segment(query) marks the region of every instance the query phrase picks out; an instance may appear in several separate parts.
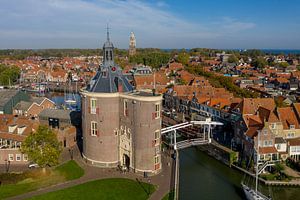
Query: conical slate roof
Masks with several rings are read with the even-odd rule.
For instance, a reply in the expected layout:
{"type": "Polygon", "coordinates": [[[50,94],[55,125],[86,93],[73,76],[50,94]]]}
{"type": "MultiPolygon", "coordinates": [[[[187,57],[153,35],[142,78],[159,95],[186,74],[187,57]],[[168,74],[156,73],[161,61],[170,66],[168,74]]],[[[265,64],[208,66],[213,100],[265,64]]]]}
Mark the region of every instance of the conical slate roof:
{"type": "Polygon", "coordinates": [[[108,93],[123,92],[129,92],[133,90],[133,88],[126,78],[122,73],[121,69],[117,66],[111,66],[113,67],[106,68],[102,67],[101,69],[97,71],[97,73],[90,83],[90,87],[89,91],[92,92],[108,93]]]}
{"type": "Polygon", "coordinates": [[[122,71],[120,67],[114,63],[113,49],[114,49],[112,42],[110,42],[109,33],[107,30],[107,41],[104,43],[103,48],[103,63],[99,68],[96,74],[93,78],[90,83],[90,85],[87,89],[88,91],[93,92],[106,93],[125,92],[129,92],[133,90],[133,88],[126,78],[122,73],[122,71]]]}

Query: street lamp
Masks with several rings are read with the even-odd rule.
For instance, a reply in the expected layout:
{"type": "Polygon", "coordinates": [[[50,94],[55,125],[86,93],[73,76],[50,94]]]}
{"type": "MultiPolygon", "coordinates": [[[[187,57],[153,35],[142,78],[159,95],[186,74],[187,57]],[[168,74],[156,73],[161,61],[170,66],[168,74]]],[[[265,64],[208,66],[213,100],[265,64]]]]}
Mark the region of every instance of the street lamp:
{"type": "Polygon", "coordinates": [[[9,172],[10,162],[9,160],[5,159],[5,165],[6,173],[8,173],[9,172]]]}
{"type": "Polygon", "coordinates": [[[151,190],[150,192],[151,186],[151,179],[149,177],[148,182],[148,196],[150,196],[151,190]]]}
{"type": "Polygon", "coordinates": [[[72,161],[73,159],[73,149],[71,148],[69,148],[69,152],[71,159],[72,161]]]}

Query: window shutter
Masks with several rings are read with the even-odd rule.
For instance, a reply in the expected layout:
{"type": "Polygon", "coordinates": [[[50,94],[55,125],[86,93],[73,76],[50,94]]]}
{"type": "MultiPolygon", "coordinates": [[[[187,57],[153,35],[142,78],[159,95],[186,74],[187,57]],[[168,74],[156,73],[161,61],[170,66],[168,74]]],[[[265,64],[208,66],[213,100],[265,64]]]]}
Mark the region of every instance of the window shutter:
{"type": "Polygon", "coordinates": [[[99,110],[100,110],[98,106],[96,109],[96,114],[99,114],[99,110]]]}
{"type": "Polygon", "coordinates": [[[155,114],[157,113],[152,113],[152,119],[155,119],[155,114]]]}
{"type": "Polygon", "coordinates": [[[99,130],[96,130],[96,134],[98,138],[99,136],[99,130]]]}
{"type": "Polygon", "coordinates": [[[160,164],[159,163],[155,165],[155,170],[160,169],[160,164]]]}
{"type": "Polygon", "coordinates": [[[125,115],[128,116],[128,109],[125,110],[125,115]]]}
{"type": "Polygon", "coordinates": [[[156,143],[156,141],[154,139],[152,142],[152,147],[154,147],[156,143]]]}

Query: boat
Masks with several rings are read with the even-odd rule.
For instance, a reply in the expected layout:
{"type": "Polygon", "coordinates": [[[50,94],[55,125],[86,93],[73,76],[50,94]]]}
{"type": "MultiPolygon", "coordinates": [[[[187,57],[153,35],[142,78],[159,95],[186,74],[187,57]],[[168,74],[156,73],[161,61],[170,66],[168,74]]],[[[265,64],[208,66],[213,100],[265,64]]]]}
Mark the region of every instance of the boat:
{"type": "Polygon", "coordinates": [[[266,196],[258,191],[253,189],[242,183],[242,185],[241,183],[244,192],[246,196],[247,200],[271,200],[271,198],[266,196]]]}
{"type": "Polygon", "coordinates": [[[248,200],[271,200],[271,197],[268,197],[263,194],[262,193],[258,191],[258,169],[259,149],[259,133],[257,137],[258,139],[257,144],[258,142],[258,147],[256,151],[257,152],[256,159],[256,168],[255,185],[255,189],[251,188],[244,183],[242,182],[241,184],[244,192],[247,199],[248,200]]]}
{"type": "MultiPolygon", "coordinates": [[[[65,93],[65,97],[64,101],[65,105],[67,108],[67,109],[72,110],[77,110],[77,100],[74,92],[72,92],[66,93],[66,90],[65,93]]],[[[71,80],[69,83],[69,88],[71,88],[71,80]]],[[[77,84],[76,86],[76,92],[77,90],[77,84]]]]}

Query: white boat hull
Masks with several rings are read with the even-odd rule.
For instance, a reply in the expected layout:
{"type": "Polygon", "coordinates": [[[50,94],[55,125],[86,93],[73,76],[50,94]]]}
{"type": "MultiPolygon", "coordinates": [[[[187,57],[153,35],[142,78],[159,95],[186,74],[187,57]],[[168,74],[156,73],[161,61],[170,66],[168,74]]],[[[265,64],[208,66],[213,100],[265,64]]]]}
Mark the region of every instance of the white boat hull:
{"type": "Polygon", "coordinates": [[[259,192],[257,192],[254,190],[243,184],[242,185],[243,189],[246,196],[247,200],[271,200],[271,198],[267,197],[259,192]]]}

